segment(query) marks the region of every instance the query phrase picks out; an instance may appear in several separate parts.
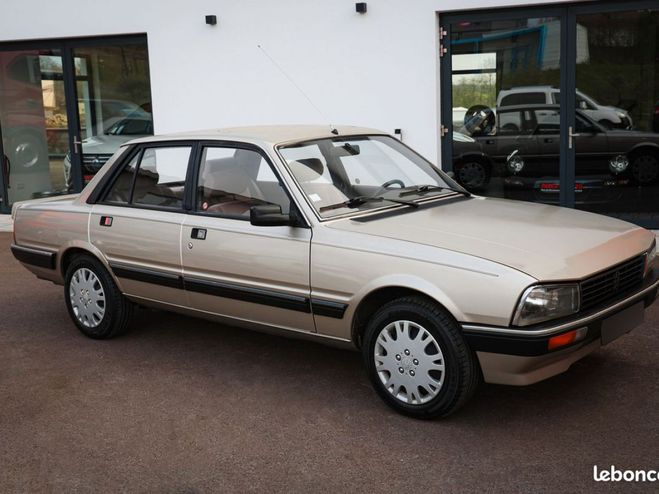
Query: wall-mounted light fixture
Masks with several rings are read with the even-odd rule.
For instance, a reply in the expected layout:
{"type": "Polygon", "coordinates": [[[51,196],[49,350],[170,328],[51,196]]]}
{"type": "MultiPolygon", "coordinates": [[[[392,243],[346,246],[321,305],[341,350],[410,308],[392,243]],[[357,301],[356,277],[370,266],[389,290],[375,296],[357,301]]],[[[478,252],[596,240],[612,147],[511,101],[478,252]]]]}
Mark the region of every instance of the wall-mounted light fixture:
{"type": "Polygon", "coordinates": [[[205,19],[206,24],[213,26],[217,24],[217,16],[215,15],[207,15],[206,14],[205,19]]]}
{"type": "Polygon", "coordinates": [[[365,14],[367,11],[367,3],[365,2],[360,2],[355,4],[356,12],[361,14],[365,14]]]}

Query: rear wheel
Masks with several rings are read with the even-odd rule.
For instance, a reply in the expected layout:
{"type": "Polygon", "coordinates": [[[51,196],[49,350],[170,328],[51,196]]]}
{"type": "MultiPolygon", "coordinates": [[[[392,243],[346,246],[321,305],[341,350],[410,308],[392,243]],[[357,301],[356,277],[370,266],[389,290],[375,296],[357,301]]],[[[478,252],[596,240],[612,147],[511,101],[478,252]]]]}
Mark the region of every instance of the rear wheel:
{"type": "Polygon", "coordinates": [[[447,416],[462,407],[472,395],[480,381],[481,373],[475,356],[466,343],[456,323],[443,308],[421,297],[406,297],[391,302],[383,306],[372,318],[367,326],[364,340],[363,355],[370,379],[376,391],[387,404],[401,413],[419,418],[431,418],[447,416]]]}
{"type": "Polygon", "coordinates": [[[96,259],[90,256],[82,255],[75,258],[69,265],[66,273],[65,290],[65,298],[68,311],[73,321],[81,332],[90,338],[101,339],[111,338],[124,333],[127,329],[129,321],[133,311],[133,304],[124,297],[103,265],[96,259]]]}

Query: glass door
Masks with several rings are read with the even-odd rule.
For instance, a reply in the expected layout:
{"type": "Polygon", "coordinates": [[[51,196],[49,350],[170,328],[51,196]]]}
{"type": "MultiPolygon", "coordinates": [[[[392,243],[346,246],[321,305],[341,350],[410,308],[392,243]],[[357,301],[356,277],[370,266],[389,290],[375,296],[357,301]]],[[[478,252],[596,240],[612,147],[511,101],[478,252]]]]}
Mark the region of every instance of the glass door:
{"type": "Polygon", "coordinates": [[[457,179],[468,189],[482,195],[555,204],[613,216],[650,228],[659,228],[659,8],[655,0],[631,0],[624,2],[592,2],[562,7],[536,7],[440,16],[442,159],[445,169],[453,170],[457,179]]]}
{"type": "MultiPolygon", "coordinates": [[[[148,56],[146,40],[124,43],[73,47],[72,52],[75,70],[76,109],[78,118],[79,128],[74,145],[77,156],[81,163],[83,184],[87,183],[121,145],[133,139],[153,134],[153,120],[152,115],[148,56]]],[[[74,187],[73,180],[69,180],[69,187],[74,187]]]]}
{"type": "Polygon", "coordinates": [[[577,208],[618,217],[644,226],[656,228],[659,224],[659,7],[645,8],[639,3],[628,2],[617,7],[575,8],[576,33],[575,94],[575,124],[572,132],[575,169],[575,202],[577,208]]]}
{"type": "Polygon", "coordinates": [[[67,109],[63,77],[63,58],[60,50],[16,50],[12,51],[0,51],[0,125],[2,140],[1,178],[2,182],[1,207],[7,212],[12,202],[67,193],[64,158],[68,152],[67,109]]]}
{"type": "Polygon", "coordinates": [[[9,213],[13,202],[79,191],[121,145],[131,139],[153,133],[148,55],[146,36],[136,35],[86,39],[52,40],[0,43],[0,212],[9,213]]]}
{"type": "Polygon", "coordinates": [[[558,204],[560,196],[560,138],[561,130],[559,113],[562,59],[561,55],[562,19],[560,15],[525,15],[511,12],[503,16],[468,16],[451,21],[442,37],[447,52],[442,61],[444,105],[450,100],[450,115],[442,119],[448,132],[441,145],[450,148],[450,157],[456,178],[464,187],[481,195],[558,204]]]}

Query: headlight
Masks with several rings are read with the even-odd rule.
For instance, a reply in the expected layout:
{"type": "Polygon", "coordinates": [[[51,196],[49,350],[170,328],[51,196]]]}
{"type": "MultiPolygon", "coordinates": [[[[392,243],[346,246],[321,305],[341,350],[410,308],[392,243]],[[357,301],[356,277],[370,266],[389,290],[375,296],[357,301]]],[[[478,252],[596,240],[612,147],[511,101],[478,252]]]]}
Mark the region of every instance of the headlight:
{"type": "Polygon", "coordinates": [[[513,319],[513,324],[517,326],[525,326],[570,315],[578,312],[580,303],[580,297],[579,286],[576,284],[557,284],[555,285],[538,285],[530,287],[525,291],[520,301],[513,319]]]}
{"type": "Polygon", "coordinates": [[[610,160],[609,165],[610,170],[615,174],[619,174],[623,172],[628,168],[629,164],[629,159],[624,155],[618,155],[610,160]]]}
{"type": "Polygon", "coordinates": [[[655,260],[657,254],[656,241],[657,240],[655,240],[646,255],[646,261],[645,270],[646,272],[651,268],[653,263],[655,260]]]}

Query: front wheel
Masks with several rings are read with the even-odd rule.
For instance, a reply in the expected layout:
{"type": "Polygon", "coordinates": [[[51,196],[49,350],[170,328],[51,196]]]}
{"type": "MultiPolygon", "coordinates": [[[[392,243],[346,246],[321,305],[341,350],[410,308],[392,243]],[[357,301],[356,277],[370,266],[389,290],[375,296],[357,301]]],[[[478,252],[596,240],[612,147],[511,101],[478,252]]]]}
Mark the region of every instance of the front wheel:
{"type": "Polygon", "coordinates": [[[123,334],[126,330],[133,311],[133,304],[122,295],[109,273],[99,261],[91,256],[81,255],[73,260],[66,271],[65,290],[65,298],[70,317],[82,333],[91,338],[98,339],[107,339],[123,334]]]}
{"type": "Polygon", "coordinates": [[[364,341],[363,356],[370,379],[376,391],[389,406],[401,413],[418,418],[433,418],[447,416],[462,407],[472,395],[481,379],[481,373],[475,355],[467,345],[456,323],[444,309],[432,302],[420,297],[407,297],[392,301],[378,310],[367,325],[364,341]]]}
{"type": "Polygon", "coordinates": [[[637,184],[642,186],[654,183],[659,177],[659,161],[656,155],[648,153],[646,154],[640,154],[633,159],[631,166],[632,175],[637,184]]]}
{"type": "Polygon", "coordinates": [[[459,183],[469,191],[478,191],[486,188],[490,181],[490,174],[489,167],[485,165],[482,161],[476,160],[470,160],[455,166],[456,172],[456,177],[459,183]]]}

